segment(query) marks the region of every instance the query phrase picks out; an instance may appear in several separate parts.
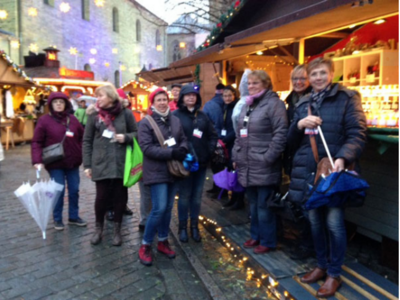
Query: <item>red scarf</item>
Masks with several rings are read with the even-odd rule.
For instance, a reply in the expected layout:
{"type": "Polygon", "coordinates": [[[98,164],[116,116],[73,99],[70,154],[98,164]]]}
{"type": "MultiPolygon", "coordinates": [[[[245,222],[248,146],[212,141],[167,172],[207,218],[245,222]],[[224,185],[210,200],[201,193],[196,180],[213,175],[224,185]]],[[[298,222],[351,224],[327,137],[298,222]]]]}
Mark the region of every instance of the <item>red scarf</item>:
{"type": "Polygon", "coordinates": [[[120,101],[115,101],[112,107],[108,108],[100,108],[98,104],[98,102],[96,102],[96,110],[98,111],[98,115],[99,119],[100,120],[106,125],[108,129],[114,132],[116,132],[114,127],[113,122],[118,115],[119,115],[122,110],[122,106],[120,101]]]}

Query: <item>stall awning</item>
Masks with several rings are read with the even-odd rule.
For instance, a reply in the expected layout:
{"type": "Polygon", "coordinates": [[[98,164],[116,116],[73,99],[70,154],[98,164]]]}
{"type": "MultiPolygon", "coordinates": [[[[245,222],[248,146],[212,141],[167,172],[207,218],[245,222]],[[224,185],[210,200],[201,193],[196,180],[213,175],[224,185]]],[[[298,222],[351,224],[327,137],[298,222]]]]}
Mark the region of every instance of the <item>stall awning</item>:
{"type": "Polygon", "coordinates": [[[29,88],[36,85],[30,78],[26,76],[25,72],[24,72],[14,63],[12,61],[5,53],[0,51],[0,84],[5,85],[16,85],[25,87],[29,88]]]}
{"type": "Polygon", "coordinates": [[[148,81],[160,86],[168,85],[174,83],[181,83],[192,82],[194,77],[195,68],[194,66],[184,67],[174,67],[170,66],[170,67],[151,70],[142,72],[137,74],[140,77],[148,81]]]}

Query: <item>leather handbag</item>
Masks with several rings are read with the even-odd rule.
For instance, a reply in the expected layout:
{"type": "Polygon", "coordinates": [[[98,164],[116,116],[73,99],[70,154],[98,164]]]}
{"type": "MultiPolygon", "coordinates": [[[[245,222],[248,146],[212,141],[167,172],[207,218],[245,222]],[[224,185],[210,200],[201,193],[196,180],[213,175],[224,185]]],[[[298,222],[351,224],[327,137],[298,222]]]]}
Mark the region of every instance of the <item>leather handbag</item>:
{"type": "MultiPolygon", "coordinates": [[[[186,170],[184,167],[182,162],[175,160],[168,160],[167,163],[168,169],[171,174],[172,175],[178,177],[187,177],[190,175],[190,171],[186,170]]],[[[166,148],[167,147],[164,142],[165,142],[164,138],[158,126],[154,120],[151,116],[147,115],[146,117],[154,131],[155,134],[162,148],[166,148]]]]}
{"type": "MultiPolygon", "coordinates": [[[[42,149],[42,161],[44,165],[50,164],[57,161],[61,160],[65,157],[64,152],[63,143],[65,139],[66,135],[66,132],[61,142],[46,147],[42,149]]],[[[69,124],[69,117],[67,120],[67,130],[68,132],[69,124]]]]}

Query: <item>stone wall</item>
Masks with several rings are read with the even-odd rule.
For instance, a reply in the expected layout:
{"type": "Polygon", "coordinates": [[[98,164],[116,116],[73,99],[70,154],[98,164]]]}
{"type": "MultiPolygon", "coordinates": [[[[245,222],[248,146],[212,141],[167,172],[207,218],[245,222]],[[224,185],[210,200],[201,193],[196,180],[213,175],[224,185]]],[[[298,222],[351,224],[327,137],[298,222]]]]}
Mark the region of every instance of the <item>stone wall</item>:
{"type": "Polygon", "coordinates": [[[177,60],[190,56],[195,48],[195,34],[168,34],[167,37],[167,43],[168,47],[167,56],[167,60],[168,64],[169,64],[177,60]],[[186,43],[184,48],[180,48],[179,45],[182,42],[186,43]],[[180,58],[179,59],[178,53],[180,54],[180,58]]]}
{"type": "MultiPolygon", "coordinates": [[[[143,66],[155,68],[164,67],[166,63],[166,23],[147,11],[134,1],[124,0],[106,0],[104,7],[97,7],[93,1],[89,0],[89,20],[84,20],[82,16],[82,0],[68,0],[71,7],[69,12],[61,13],[58,0],[54,7],[45,4],[43,0],[22,0],[22,30],[21,45],[23,55],[28,55],[30,44],[36,44],[41,52],[44,48],[55,44],[60,51],[59,58],[61,65],[71,69],[75,69],[75,61],[77,61],[77,69],[82,71],[91,58],[96,61],[90,66],[95,75],[95,80],[107,80],[115,84],[115,72],[119,70],[122,64],[122,83],[134,78],[143,66]],[[113,32],[113,7],[118,10],[118,32],[113,32]],[[156,29],[160,31],[161,44],[164,51],[156,51],[156,29]],[[136,29],[137,19],[141,24],[141,41],[136,41],[136,29]],[[37,8],[38,14],[35,18],[28,15],[28,10],[31,6],[37,8]],[[80,52],[76,58],[68,52],[72,46],[80,52]],[[97,54],[91,54],[91,49],[97,49],[97,54]],[[113,53],[113,49],[117,49],[118,53],[113,53]]],[[[10,16],[13,7],[16,15],[16,1],[8,0],[7,3],[10,8],[8,22],[0,21],[0,28],[3,28],[3,23],[8,25],[3,30],[8,30],[16,34],[16,28],[11,26],[14,22],[10,16]]]]}

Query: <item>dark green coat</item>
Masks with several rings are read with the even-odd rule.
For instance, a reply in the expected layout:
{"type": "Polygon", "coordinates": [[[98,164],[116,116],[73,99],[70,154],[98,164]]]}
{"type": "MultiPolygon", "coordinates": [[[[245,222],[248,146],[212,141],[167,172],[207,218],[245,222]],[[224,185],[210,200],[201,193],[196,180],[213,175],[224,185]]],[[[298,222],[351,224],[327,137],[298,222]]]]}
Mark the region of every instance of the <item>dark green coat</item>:
{"type": "Polygon", "coordinates": [[[123,179],[126,150],[126,145],[133,142],[133,137],[137,138],[137,125],[132,113],[127,109],[123,109],[119,115],[115,119],[113,123],[116,130],[117,134],[125,133],[125,143],[121,144],[117,142],[110,142],[110,139],[102,136],[103,133],[106,128],[105,124],[103,123],[96,122],[98,113],[94,109],[89,107],[87,111],[88,117],[83,140],[83,164],[85,169],[92,169],[92,180],[97,181],[105,179],[113,179],[118,178],[123,179]]]}

